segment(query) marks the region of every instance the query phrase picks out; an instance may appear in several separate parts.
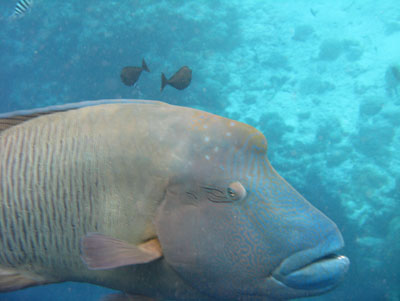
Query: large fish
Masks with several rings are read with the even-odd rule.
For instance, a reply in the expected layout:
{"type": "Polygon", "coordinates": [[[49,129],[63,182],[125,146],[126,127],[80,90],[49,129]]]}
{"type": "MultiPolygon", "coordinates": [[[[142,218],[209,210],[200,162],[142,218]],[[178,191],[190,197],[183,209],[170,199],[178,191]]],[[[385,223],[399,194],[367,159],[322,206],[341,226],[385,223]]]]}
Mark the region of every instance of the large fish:
{"type": "Polygon", "coordinates": [[[336,225],[307,201],[276,173],[267,159],[267,141],[259,131],[248,125],[198,110],[152,101],[108,100],[67,105],[0,115],[0,291],[10,291],[34,285],[66,281],[87,282],[120,290],[130,294],[179,300],[212,300],[216,299],[243,300],[278,300],[321,294],[335,287],[343,277],[349,266],[349,259],[335,254],[343,245],[343,239],[336,225]]]}

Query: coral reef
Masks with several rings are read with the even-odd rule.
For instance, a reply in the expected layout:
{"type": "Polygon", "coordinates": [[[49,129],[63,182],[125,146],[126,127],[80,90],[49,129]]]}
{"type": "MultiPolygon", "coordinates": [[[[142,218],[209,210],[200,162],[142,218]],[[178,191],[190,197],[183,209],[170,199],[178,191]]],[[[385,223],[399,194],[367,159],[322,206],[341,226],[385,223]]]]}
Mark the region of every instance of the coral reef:
{"type": "Polygon", "coordinates": [[[339,40],[334,39],[330,39],[328,40],[324,40],[320,45],[318,58],[321,60],[328,61],[333,61],[339,58],[342,53],[343,53],[344,47],[343,42],[339,40]]]}
{"type": "Polygon", "coordinates": [[[385,74],[386,88],[389,95],[392,96],[399,96],[400,94],[400,65],[394,64],[387,67],[385,74]]]}
{"type": "Polygon", "coordinates": [[[299,41],[303,42],[311,38],[314,33],[314,30],[312,26],[308,25],[300,25],[295,28],[294,36],[293,34],[292,40],[299,41]]]}

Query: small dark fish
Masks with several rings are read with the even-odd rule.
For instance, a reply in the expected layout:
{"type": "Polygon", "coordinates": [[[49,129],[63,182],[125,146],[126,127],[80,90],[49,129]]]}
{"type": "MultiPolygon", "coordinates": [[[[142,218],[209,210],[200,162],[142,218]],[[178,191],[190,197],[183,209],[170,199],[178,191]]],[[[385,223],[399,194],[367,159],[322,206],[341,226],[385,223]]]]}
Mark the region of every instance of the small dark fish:
{"type": "Polygon", "coordinates": [[[146,64],[144,59],[142,59],[142,65],[141,67],[137,67],[129,66],[122,68],[120,76],[122,81],[125,85],[130,86],[134,85],[136,83],[140,76],[142,71],[144,70],[148,72],[150,72],[150,71],[146,64]]]}
{"type": "Polygon", "coordinates": [[[19,0],[15,6],[13,14],[9,17],[10,19],[11,20],[24,16],[30,9],[33,4],[33,0],[19,0]]]}
{"type": "Polygon", "coordinates": [[[164,74],[165,73],[161,73],[161,91],[163,90],[166,85],[170,85],[175,88],[179,90],[182,90],[189,86],[192,76],[192,71],[189,67],[185,66],[181,68],[169,79],[167,79],[164,74]]]}

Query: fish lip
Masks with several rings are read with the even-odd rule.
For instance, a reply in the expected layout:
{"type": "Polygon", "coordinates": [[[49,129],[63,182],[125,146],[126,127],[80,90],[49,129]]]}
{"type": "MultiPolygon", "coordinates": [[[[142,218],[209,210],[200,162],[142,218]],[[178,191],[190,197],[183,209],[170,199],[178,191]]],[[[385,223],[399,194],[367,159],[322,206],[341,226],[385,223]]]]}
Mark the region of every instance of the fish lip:
{"type": "Polygon", "coordinates": [[[282,261],[272,274],[273,278],[293,289],[326,291],[334,287],[342,280],[348,269],[350,262],[348,258],[342,255],[336,255],[337,252],[344,247],[343,239],[336,239],[325,243],[321,244],[313,248],[300,251],[293,254],[282,261]]]}

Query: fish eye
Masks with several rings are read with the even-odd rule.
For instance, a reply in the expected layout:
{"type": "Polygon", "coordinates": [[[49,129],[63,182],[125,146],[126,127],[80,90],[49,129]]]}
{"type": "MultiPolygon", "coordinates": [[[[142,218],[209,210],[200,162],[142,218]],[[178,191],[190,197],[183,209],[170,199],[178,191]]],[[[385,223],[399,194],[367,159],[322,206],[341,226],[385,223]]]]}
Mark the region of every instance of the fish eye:
{"type": "Polygon", "coordinates": [[[227,193],[230,199],[234,201],[242,200],[246,197],[247,193],[245,189],[241,183],[239,182],[234,182],[230,184],[227,189],[227,193]]]}

